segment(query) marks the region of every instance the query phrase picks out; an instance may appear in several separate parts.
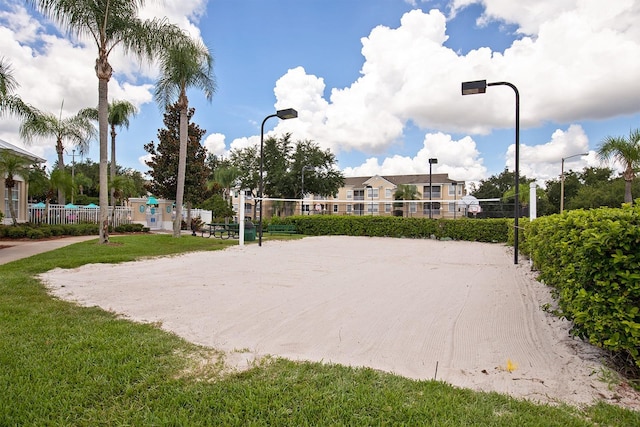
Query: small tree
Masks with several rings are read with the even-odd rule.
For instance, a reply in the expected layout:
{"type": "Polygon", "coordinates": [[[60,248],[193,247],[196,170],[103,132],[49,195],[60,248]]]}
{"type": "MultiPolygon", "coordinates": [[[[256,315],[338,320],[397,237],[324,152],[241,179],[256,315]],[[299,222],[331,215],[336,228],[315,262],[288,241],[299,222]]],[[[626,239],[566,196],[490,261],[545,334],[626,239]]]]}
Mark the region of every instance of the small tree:
{"type": "MultiPolygon", "coordinates": [[[[421,198],[421,194],[418,190],[416,185],[408,184],[399,184],[394,194],[394,200],[415,200],[421,198]]],[[[406,203],[403,203],[403,216],[405,216],[406,210],[406,203]]]]}
{"type": "Polygon", "coordinates": [[[597,151],[599,158],[604,161],[608,161],[612,158],[623,166],[624,170],[622,175],[625,182],[625,188],[624,203],[633,203],[632,190],[632,183],[635,177],[636,172],[640,166],[640,129],[630,130],[629,138],[608,136],[602,142],[597,151]]]}
{"type": "MultiPolygon", "coordinates": [[[[179,111],[179,152],[176,191],[176,216],[173,226],[173,237],[180,237],[186,173],[189,101],[186,93],[187,89],[194,88],[201,89],[207,100],[211,101],[215,88],[213,76],[213,62],[211,54],[206,46],[194,40],[185,40],[178,45],[170,46],[161,53],[160,60],[161,75],[156,86],[155,97],[157,102],[167,109],[172,101],[179,111]]],[[[187,222],[190,222],[190,215],[188,215],[187,222]]]]}
{"type": "MultiPolygon", "coordinates": [[[[91,121],[86,115],[81,112],[73,116],[65,118],[55,116],[54,114],[42,112],[36,112],[21,124],[20,131],[21,137],[28,143],[37,138],[43,139],[50,138],[55,138],[55,147],[57,155],[57,168],[64,171],[64,153],[67,142],[79,149],[80,153],[88,152],[89,142],[96,134],[96,130],[91,121]]],[[[64,205],[65,200],[65,193],[61,191],[58,195],[58,201],[64,205]]]]}
{"type": "Polygon", "coordinates": [[[6,149],[0,150],[0,176],[4,176],[5,186],[8,192],[9,200],[9,210],[14,225],[17,225],[17,216],[13,200],[13,190],[16,185],[16,176],[19,176],[26,180],[29,175],[29,171],[31,167],[31,161],[24,157],[16,154],[6,149]]]}
{"type": "MultiPolygon", "coordinates": [[[[158,144],[151,142],[144,146],[145,150],[151,155],[151,160],[145,162],[150,169],[148,173],[152,179],[147,186],[148,191],[161,197],[171,199],[176,196],[177,186],[177,174],[179,159],[180,142],[178,129],[180,124],[180,109],[175,105],[171,105],[163,117],[166,128],[158,130],[158,144]]],[[[210,175],[210,170],[205,163],[207,156],[206,148],[199,143],[206,131],[191,121],[188,126],[188,138],[185,171],[184,198],[188,203],[198,203],[208,198],[210,193],[207,189],[207,180],[210,175]]],[[[189,120],[193,115],[196,109],[190,108],[188,114],[189,120]]]]}
{"type": "Polygon", "coordinates": [[[21,100],[22,99],[13,93],[19,86],[13,75],[13,71],[9,62],[0,56],[0,116],[7,114],[16,116],[22,119],[27,119],[33,116],[33,114],[38,111],[21,100]]]}

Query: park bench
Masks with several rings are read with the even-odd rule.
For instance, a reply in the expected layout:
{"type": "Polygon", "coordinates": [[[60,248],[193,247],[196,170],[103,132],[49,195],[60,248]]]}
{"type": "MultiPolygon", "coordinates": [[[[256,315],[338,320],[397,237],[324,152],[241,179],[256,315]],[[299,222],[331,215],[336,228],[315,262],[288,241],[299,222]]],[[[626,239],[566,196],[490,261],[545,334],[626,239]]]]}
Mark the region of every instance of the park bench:
{"type": "Polygon", "coordinates": [[[239,233],[239,224],[235,223],[228,224],[220,223],[210,223],[208,224],[204,224],[201,228],[202,237],[211,237],[225,239],[234,238],[238,237],[239,233]]]}
{"type": "Polygon", "coordinates": [[[297,233],[295,225],[287,224],[271,224],[270,226],[269,224],[267,231],[271,234],[295,234],[297,233]]]}

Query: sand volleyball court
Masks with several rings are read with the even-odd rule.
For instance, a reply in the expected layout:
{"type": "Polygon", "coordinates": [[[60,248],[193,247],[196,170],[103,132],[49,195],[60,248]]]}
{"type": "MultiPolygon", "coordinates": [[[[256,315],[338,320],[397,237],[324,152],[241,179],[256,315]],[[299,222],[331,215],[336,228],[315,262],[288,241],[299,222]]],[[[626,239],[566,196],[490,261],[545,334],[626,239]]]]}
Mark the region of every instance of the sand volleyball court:
{"type": "Polygon", "coordinates": [[[228,363],[240,369],[264,355],[370,367],[417,379],[438,379],[460,387],[499,392],[543,402],[593,403],[598,398],[633,406],[638,404],[637,396],[614,389],[600,379],[603,368],[598,350],[570,336],[568,323],[545,312],[542,307],[552,302],[548,289],[535,280],[526,258],[514,266],[512,251],[504,245],[468,242],[337,236],[321,236],[292,241],[266,241],[261,248],[254,244],[213,252],[203,252],[113,265],[95,264],[71,270],[55,269],[41,276],[53,295],[86,306],[98,306],[140,322],[154,322],[192,342],[226,351],[228,363]]]}

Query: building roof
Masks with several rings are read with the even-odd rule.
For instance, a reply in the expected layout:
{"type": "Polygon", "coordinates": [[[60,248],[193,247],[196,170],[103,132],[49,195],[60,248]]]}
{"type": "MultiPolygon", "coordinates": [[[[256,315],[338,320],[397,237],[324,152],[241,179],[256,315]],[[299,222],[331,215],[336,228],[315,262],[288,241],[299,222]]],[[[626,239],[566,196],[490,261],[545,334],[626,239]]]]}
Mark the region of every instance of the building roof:
{"type": "MultiPolygon", "coordinates": [[[[400,185],[408,185],[429,184],[429,174],[414,174],[412,175],[390,175],[380,176],[380,178],[384,179],[397,186],[400,185]]],[[[366,182],[373,178],[372,176],[365,176],[361,177],[353,177],[345,178],[344,182],[344,186],[362,187],[366,187],[366,182]]],[[[434,184],[452,183],[457,182],[449,178],[448,174],[432,174],[431,178],[434,184]]]]}
{"type": "Polygon", "coordinates": [[[7,149],[12,151],[19,155],[26,157],[33,161],[39,163],[43,163],[47,161],[44,159],[31,153],[4,140],[0,139],[0,149],[7,149]]]}

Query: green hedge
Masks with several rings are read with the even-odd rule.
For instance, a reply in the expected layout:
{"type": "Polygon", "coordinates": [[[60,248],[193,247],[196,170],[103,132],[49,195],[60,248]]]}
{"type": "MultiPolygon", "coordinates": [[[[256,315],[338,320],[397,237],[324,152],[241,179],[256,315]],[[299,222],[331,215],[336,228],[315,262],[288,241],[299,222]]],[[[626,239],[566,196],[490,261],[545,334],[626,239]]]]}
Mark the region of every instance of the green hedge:
{"type": "MultiPolygon", "coordinates": [[[[16,225],[0,225],[0,238],[11,239],[40,239],[61,236],[69,236],[98,235],[99,231],[97,224],[90,223],[72,224],[57,225],[37,224],[24,223],[16,225]]],[[[148,229],[141,224],[127,224],[118,226],[114,229],[110,227],[111,232],[123,233],[148,231],[148,229]]]]}
{"type": "Polygon", "coordinates": [[[429,238],[461,240],[485,242],[506,242],[508,237],[508,229],[513,227],[513,220],[505,219],[460,219],[456,220],[373,216],[315,215],[311,216],[294,216],[282,218],[272,218],[269,223],[278,224],[294,224],[298,233],[309,235],[338,235],[418,238],[429,238]]]}
{"type": "Polygon", "coordinates": [[[555,289],[562,314],[574,322],[574,333],[596,345],[628,357],[640,368],[640,207],[625,206],[619,209],[604,208],[589,210],[576,210],[537,219],[527,227],[527,247],[535,267],[540,271],[540,279],[555,289]]]}

